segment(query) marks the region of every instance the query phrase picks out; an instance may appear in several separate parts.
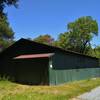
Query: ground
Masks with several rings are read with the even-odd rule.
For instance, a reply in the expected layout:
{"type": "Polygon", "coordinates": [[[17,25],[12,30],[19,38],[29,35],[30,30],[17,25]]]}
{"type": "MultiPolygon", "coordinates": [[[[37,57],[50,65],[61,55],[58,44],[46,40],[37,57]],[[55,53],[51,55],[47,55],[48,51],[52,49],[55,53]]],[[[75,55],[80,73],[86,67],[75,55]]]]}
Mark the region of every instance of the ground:
{"type": "Polygon", "coordinates": [[[63,85],[55,86],[36,86],[24,85],[18,84],[8,81],[0,81],[0,100],[70,100],[72,98],[78,97],[77,96],[89,91],[94,88],[98,86],[100,86],[100,78],[96,78],[98,79],[93,80],[95,79],[90,79],[81,81],[77,81],[72,83],[68,83],[63,85]]]}
{"type": "Polygon", "coordinates": [[[89,92],[83,94],[75,98],[72,99],[75,100],[100,100],[100,86],[96,88],[89,92]]]}

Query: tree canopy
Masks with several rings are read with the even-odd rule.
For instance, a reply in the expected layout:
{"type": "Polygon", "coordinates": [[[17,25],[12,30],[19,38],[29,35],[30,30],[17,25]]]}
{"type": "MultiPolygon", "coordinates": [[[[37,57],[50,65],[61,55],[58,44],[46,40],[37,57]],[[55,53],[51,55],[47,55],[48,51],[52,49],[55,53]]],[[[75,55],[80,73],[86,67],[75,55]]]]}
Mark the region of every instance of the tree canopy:
{"type": "Polygon", "coordinates": [[[54,40],[50,35],[46,34],[45,35],[41,35],[34,39],[34,41],[45,44],[52,45],[52,44],[54,40]]]}
{"type": "Polygon", "coordinates": [[[12,43],[12,39],[14,38],[14,33],[12,29],[9,24],[7,17],[7,16],[4,12],[4,8],[7,6],[5,5],[9,6],[13,5],[13,6],[17,7],[17,4],[18,0],[0,0],[0,51],[1,51],[12,43]]]}
{"type": "Polygon", "coordinates": [[[59,35],[58,44],[61,48],[67,49],[81,53],[87,53],[89,49],[90,47],[91,49],[91,43],[90,43],[94,35],[96,35],[97,37],[98,33],[98,24],[96,20],[95,20],[90,16],[84,16],[86,17],[81,17],[76,20],[75,21],[70,23],[67,25],[68,31],[68,32],[63,33],[59,35]]]}
{"type": "Polygon", "coordinates": [[[90,51],[91,54],[90,55],[95,57],[100,58],[100,46],[97,46],[90,51]]]}
{"type": "Polygon", "coordinates": [[[4,8],[7,6],[5,5],[9,6],[13,5],[13,6],[17,7],[17,2],[20,0],[0,0],[0,17],[4,16],[5,15],[4,10],[4,8]]]}
{"type": "Polygon", "coordinates": [[[6,16],[1,19],[0,20],[0,50],[2,50],[7,47],[12,40],[14,36],[14,33],[11,27],[10,26],[8,20],[7,22],[7,17],[6,16]]]}

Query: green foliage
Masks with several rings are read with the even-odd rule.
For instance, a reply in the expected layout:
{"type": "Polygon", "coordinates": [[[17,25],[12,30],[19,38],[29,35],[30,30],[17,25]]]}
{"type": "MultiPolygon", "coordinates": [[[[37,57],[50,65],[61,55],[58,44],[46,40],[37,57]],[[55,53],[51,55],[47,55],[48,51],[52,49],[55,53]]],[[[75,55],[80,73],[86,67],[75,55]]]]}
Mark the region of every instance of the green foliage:
{"type": "Polygon", "coordinates": [[[10,79],[10,77],[5,75],[4,76],[0,76],[0,81],[9,81],[10,79]]]}
{"type": "Polygon", "coordinates": [[[4,13],[4,7],[5,9],[6,5],[8,6],[15,5],[13,6],[17,7],[17,2],[20,0],[0,0],[0,17],[2,17],[7,14],[4,13]]]}
{"type": "Polygon", "coordinates": [[[97,37],[98,33],[98,25],[96,21],[96,19],[95,21],[92,17],[88,16],[85,16],[87,17],[83,17],[79,18],[73,22],[69,23],[67,27],[68,27],[68,32],[66,32],[62,34],[59,35],[58,43],[61,48],[67,49],[81,53],[85,53],[86,54],[89,50],[91,47],[90,41],[91,41],[94,35],[96,35],[97,37]]]}
{"type": "Polygon", "coordinates": [[[100,46],[96,46],[98,47],[94,48],[94,52],[95,54],[94,53],[95,57],[100,58],[100,46]]]}
{"type": "Polygon", "coordinates": [[[15,78],[13,77],[11,77],[5,74],[6,75],[0,75],[0,81],[9,81],[14,82],[15,80],[15,78]]]}
{"type": "Polygon", "coordinates": [[[12,44],[14,35],[14,33],[12,29],[9,24],[7,17],[7,16],[4,12],[4,8],[7,6],[11,6],[12,5],[16,7],[17,7],[17,2],[20,0],[0,0],[0,51],[1,51],[5,48],[12,44]]]}
{"type": "Polygon", "coordinates": [[[70,45],[68,44],[69,38],[69,32],[64,32],[66,33],[60,33],[58,38],[56,42],[55,40],[53,43],[53,46],[56,46],[62,48],[66,50],[67,48],[67,51],[69,47],[70,49],[70,45]]]}
{"type": "Polygon", "coordinates": [[[96,47],[90,50],[90,54],[88,55],[95,57],[100,58],[100,46],[96,46],[96,47]]]}
{"type": "Polygon", "coordinates": [[[52,44],[54,40],[50,35],[46,34],[47,35],[41,35],[34,39],[35,42],[37,42],[45,44],[52,45],[52,44]]]}
{"type": "Polygon", "coordinates": [[[4,18],[0,19],[0,37],[4,37],[5,39],[8,38],[6,39],[13,38],[14,33],[12,29],[9,25],[9,22],[7,21],[7,17],[2,17],[4,18]]]}
{"type": "Polygon", "coordinates": [[[14,33],[11,27],[10,26],[8,20],[7,22],[7,17],[6,16],[2,16],[4,17],[0,19],[0,51],[1,51],[5,48],[9,46],[11,44],[12,44],[13,39],[14,35],[14,33]]]}

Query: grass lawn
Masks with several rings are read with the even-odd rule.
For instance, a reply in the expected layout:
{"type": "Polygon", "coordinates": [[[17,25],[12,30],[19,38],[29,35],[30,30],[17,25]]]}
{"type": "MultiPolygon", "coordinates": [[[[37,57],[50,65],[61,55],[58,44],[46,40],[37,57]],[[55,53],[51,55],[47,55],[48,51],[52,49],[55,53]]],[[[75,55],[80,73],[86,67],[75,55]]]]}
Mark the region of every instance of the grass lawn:
{"type": "Polygon", "coordinates": [[[90,79],[81,81],[77,81],[75,82],[62,85],[58,86],[36,86],[22,85],[14,83],[7,81],[0,81],[0,100],[69,100],[71,98],[81,94],[85,92],[89,91],[93,88],[98,87],[96,86],[100,86],[100,78],[96,78],[98,79],[90,79]]]}

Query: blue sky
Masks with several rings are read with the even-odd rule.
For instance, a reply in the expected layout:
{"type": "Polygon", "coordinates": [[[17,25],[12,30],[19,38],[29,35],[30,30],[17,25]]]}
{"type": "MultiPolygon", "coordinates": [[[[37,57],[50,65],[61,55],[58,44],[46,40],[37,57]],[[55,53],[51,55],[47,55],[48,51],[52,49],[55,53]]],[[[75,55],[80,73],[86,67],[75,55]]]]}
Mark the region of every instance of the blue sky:
{"type": "MultiPolygon", "coordinates": [[[[47,34],[49,34],[56,39],[58,36],[58,34],[63,32],[67,31],[67,24],[82,16],[91,16],[95,19],[96,19],[100,28],[100,0],[19,0],[19,5],[18,9],[17,9],[13,7],[6,7],[5,12],[9,13],[8,14],[8,17],[10,24],[13,29],[15,33],[15,38],[16,40],[22,38],[20,37],[27,38],[34,38],[40,35],[47,34]]],[[[100,45],[100,34],[99,36],[94,38],[92,42],[92,44],[100,45]]]]}

